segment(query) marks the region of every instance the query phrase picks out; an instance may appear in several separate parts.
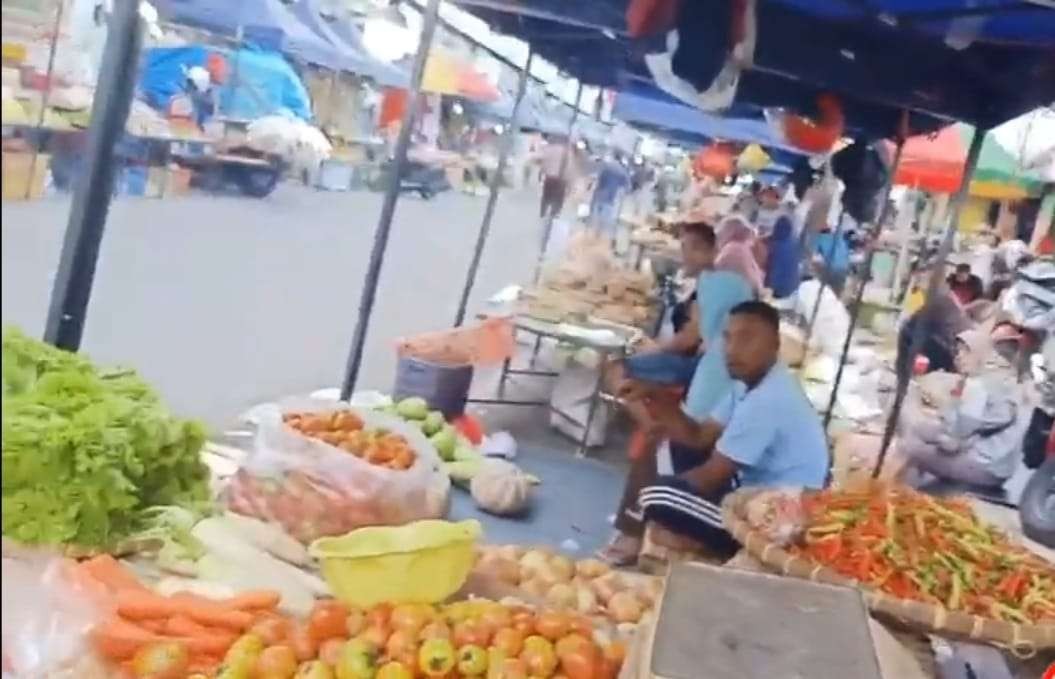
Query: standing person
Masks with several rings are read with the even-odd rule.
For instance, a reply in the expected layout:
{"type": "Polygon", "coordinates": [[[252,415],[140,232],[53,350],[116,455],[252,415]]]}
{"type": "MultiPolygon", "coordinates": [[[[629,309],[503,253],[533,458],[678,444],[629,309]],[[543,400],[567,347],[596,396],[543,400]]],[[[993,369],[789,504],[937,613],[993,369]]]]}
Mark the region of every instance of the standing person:
{"type": "Polygon", "coordinates": [[[551,139],[541,153],[539,162],[542,176],[542,194],[540,204],[540,218],[554,218],[561,213],[574,170],[575,158],[574,152],[569,148],[567,165],[563,176],[561,176],[561,168],[565,152],[566,145],[551,139]]]}
{"type": "Polygon", "coordinates": [[[620,196],[631,186],[631,179],[623,164],[620,154],[616,153],[609,156],[601,163],[597,176],[590,207],[590,222],[593,227],[605,232],[610,236],[614,237],[620,196]]]}
{"type": "Polygon", "coordinates": [[[738,215],[725,218],[719,227],[717,235],[718,251],[715,268],[732,271],[742,275],[757,295],[763,289],[764,277],[762,266],[765,260],[764,245],[760,249],[755,232],[748,222],[738,215]]]}
{"type": "Polygon", "coordinates": [[[705,414],[688,413],[666,395],[638,382],[625,385],[622,397],[643,402],[658,427],[671,440],[674,475],[662,477],[641,491],[639,500],[645,520],[720,552],[733,552],[738,545],[722,524],[720,505],[722,498],[738,486],[822,488],[831,462],[821,420],[789,369],[779,360],[779,314],[774,308],[761,301],[746,301],[731,308],[724,333],[725,363],[736,384],[705,414]],[[673,454],[675,443],[685,447],[680,455],[673,454]]]}
{"type": "Polygon", "coordinates": [[[842,233],[834,233],[831,228],[825,228],[816,237],[814,247],[814,262],[819,271],[819,277],[834,291],[837,296],[842,294],[849,273],[850,259],[849,247],[842,233]]]}
{"type": "Polygon", "coordinates": [[[800,253],[798,241],[795,237],[793,224],[789,215],[781,215],[774,223],[772,234],[768,238],[768,251],[764,285],[772,291],[774,298],[781,299],[789,297],[797,290],[800,280],[800,253]]]}
{"type": "MultiPolygon", "coordinates": [[[[683,351],[693,342],[702,344],[689,385],[684,407],[691,414],[705,416],[733,385],[727,371],[722,334],[730,309],[754,296],[746,280],[736,272],[715,270],[717,239],[711,225],[701,222],[682,225],[682,244],[683,262],[689,272],[698,272],[695,311],[696,327],[679,333],[661,349],[668,351],[683,351]]],[[[647,452],[633,461],[615,524],[616,534],[600,556],[613,564],[632,564],[640,548],[643,526],[637,504],[639,489],[652,482],[656,474],[655,441],[652,431],[654,424],[644,409],[631,403],[630,412],[652,441],[646,446],[647,452]]],[[[625,376],[663,389],[678,399],[681,391],[672,389],[669,381],[658,379],[655,370],[644,371],[648,366],[644,361],[653,362],[657,359],[646,359],[638,366],[632,356],[625,366],[625,376]]]]}
{"type": "Polygon", "coordinates": [[[956,266],[955,271],[946,279],[951,291],[962,305],[966,305],[982,298],[984,292],[982,279],[973,273],[971,265],[967,263],[961,263],[956,266]]]}

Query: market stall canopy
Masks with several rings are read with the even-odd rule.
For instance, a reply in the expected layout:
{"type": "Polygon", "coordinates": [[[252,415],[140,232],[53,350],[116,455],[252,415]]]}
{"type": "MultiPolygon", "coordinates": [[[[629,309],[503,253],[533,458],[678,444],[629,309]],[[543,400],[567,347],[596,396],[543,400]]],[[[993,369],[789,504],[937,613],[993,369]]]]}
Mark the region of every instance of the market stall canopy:
{"type": "Polygon", "coordinates": [[[501,96],[497,88],[489,82],[485,76],[450,53],[442,50],[433,49],[429,55],[422,82],[422,89],[427,92],[464,97],[468,99],[487,102],[497,101],[501,96]]]}
{"type": "MultiPolygon", "coordinates": [[[[974,133],[974,128],[963,123],[945,127],[933,136],[918,136],[907,139],[894,180],[895,184],[909,186],[937,193],[954,193],[962,182],[970,139],[974,133]]],[[[1043,183],[1041,179],[1023,167],[989,133],[984,140],[977,166],[972,175],[970,194],[979,197],[999,199],[1027,197],[1039,191],[1043,183]]]]}
{"type": "Polygon", "coordinates": [[[297,0],[291,7],[293,14],[319,37],[324,40],[340,53],[342,60],[340,69],[371,78],[380,84],[386,86],[406,87],[409,83],[409,75],[392,65],[381,61],[370,55],[361,43],[350,42],[342,38],[335,29],[335,20],[328,19],[322,13],[316,0],[297,0]]]}
{"type": "Polygon", "coordinates": [[[233,50],[201,45],[191,45],[182,47],[157,47],[144,50],[139,76],[138,88],[149,105],[160,111],[167,111],[172,97],[184,93],[187,69],[196,66],[206,68],[210,54],[222,54],[231,69],[237,68],[238,78],[228,78],[219,91],[219,112],[229,118],[251,120],[266,115],[288,112],[304,120],[312,119],[310,98],[303,83],[286,60],[275,52],[245,49],[233,50]]]}
{"type": "MultiPolygon", "coordinates": [[[[841,99],[849,133],[891,138],[901,127],[902,111],[909,111],[912,132],[934,130],[957,118],[987,128],[1055,99],[1055,9],[1011,0],[881,0],[865,3],[854,0],[757,0],[757,36],[751,69],[741,73],[733,101],[765,107],[783,106],[808,115],[814,113],[818,93],[831,90],[841,99]]],[[[571,3],[554,0],[537,0],[529,4],[512,0],[464,0],[464,4],[498,30],[529,41],[540,55],[587,82],[616,88],[653,81],[642,56],[666,50],[666,29],[677,27],[681,45],[671,60],[674,73],[697,89],[707,89],[727,55],[734,3],[714,0],[692,2],[600,0],[571,3]],[[626,18],[628,9],[651,5],[658,15],[673,7],[674,25],[659,25],[642,38],[630,39],[626,18]]]]}
{"type": "Polygon", "coordinates": [[[356,52],[366,55],[371,59],[371,71],[367,74],[379,84],[388,87],[408,88],[410,83],[410,75],[408,70],[401,65],[390,63],[373,58],[365,47],[361,30],[347,18],[327,15],[321,15],[332,32],[343,43],[356,52]]]}
{"type": "Polygon", "coordinates": [[[240,28],[244,42],[264,48],[282,52],[299,61],[335,70],[342,70],[347,56],[303,23],[282,0],[233,0],[229,2],[216,2],[212,0],[157,0],[155,4],[159,12],[167,21],[201,29],[229,37],[237,37],[240,28]]]}

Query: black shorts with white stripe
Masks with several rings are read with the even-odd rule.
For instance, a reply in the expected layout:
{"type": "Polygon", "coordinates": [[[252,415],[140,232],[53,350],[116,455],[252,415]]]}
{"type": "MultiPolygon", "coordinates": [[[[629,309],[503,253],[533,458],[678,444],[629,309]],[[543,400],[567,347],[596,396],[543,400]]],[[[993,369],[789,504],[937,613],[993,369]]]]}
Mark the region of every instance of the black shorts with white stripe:
{"type": "Polygon", "coordinates": [[[670,531],[695,539],[714,551],[722,553],[735,553],[739,545],[724,528],[721,517],[720,503],[723,497],[734,489],[730,486],[706,497],[702,496],[684,479],[676,476],[660,476],[655,484],[644,488],[639,495],[639,505],[642,509],[645,521],[654,521],[670,531]]]}

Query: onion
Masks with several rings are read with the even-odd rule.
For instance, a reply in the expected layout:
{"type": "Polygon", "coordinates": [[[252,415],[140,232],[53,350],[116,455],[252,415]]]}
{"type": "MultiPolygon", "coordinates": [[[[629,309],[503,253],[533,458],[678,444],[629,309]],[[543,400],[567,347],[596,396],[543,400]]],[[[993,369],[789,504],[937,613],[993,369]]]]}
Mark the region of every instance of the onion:
{"type": "Polygon", "coordinates": [[[615,593],[607,603],[606,608],[610,618],[619,623],[635,623],[639,621],[643,613],[641,605],[633,593],[626,591],[615,593]]]}
{"type": "Polygon", "coordinates": [[[614,572],[597,578],[592,581],[591,585],[599,600],[607,606],[614,595],[625,588],[620,577],[614,572]]]}
{"type": "Polygon", "coordinates": [[[584,578],[591,579],[607,574],[611,569],[607,564],[597,559],[585,559],[579,561],[575,564],[576,574],[584,578]]]}
{"type": "Polygon", "coordinates": [[[598,609],[598,598],[594,591],[587,585],[581,585],[576,587],[576,602],[575,606],[578,612],[588,615],[596,613],[598,609]]]}
{"type": "Polygon", "coordinates": [[[558,609],[571,609],[576,608],[577,602],[577,593],[574,587],[566,583],[559,583],[552,586],[547,593],[545,598],[548,605],[558,609]]]}
{"type": "Polygon", "coordinates": [[[575,572],[575,565],[573,561],[567,557],[562,555],[554,555],[550,561],[549,565],[560,582],[570,582],[575,572]]]}
{"type": "Polygon", "coordinates": [[[516,562],[505,559],[492,552],[482,557],[477,563],[475,570],[480,573],[484,574],[506,584],[515,586],[519,584],[520,580],[520,570],[516,562]]]}

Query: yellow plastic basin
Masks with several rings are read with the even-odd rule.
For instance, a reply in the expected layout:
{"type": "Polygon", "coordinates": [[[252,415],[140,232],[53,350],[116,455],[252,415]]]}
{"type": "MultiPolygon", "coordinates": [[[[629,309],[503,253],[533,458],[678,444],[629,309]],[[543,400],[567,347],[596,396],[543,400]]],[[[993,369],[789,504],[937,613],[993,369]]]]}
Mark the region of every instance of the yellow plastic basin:
{"type": "Polygon", "coordinates": [[[479,522],[472,519],[455,523],[438,520],[424,520],[396,527],[370,527],[355,530],[343,536],[318,539],[310,545],[309,552],[321,562],[321,571],[336,597],[349,605],[367,607],[381,602],[404,603],[435,603],[446,599],[463,585],[474,563],[474,545],[482,531],[479,522]]]}

